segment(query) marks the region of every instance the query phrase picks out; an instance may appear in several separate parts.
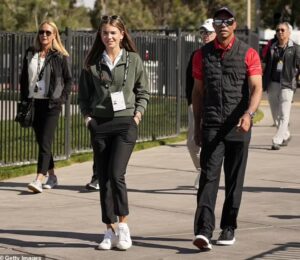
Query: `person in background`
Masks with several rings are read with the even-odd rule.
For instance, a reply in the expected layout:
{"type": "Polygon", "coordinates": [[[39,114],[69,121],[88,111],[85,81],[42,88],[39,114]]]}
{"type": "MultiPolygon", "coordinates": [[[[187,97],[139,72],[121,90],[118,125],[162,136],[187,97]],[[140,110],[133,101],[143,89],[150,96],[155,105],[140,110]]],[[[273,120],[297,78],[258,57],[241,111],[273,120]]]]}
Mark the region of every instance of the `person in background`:
{"type": "Polygon", "coordinates": [[[34,116],[33,127],[38,145],[38,153],[37,174],[35,180],[28,184],[28,189],[36,193],[41,193],[43,188],[48,189],[55,187],[58,183],[54,170],[54,163],[51,151],[52,144],[60,113],[62,109],[62,105],[66,101],[71,90],[72,83],[72,79],[68,63],[68,57],[69,55],[61,41],[58,29],[55,23],[51,21],[45,21],[40,24],[35,40],[35,45],[27,49],[23,60],[23,64],[20,79],[21,97],[21,101],[28,101],[34,98],[34,116]],[[42,185],[43,179],[49,174],[46,184],[42,185]]]}
{"type": "Polygon", "coordinates": [[[95,156],[92,157],[94,157],[93,160],[94,161],[93,164],[93,172],[92,177],[90,182],[85,185],[85,188],[88,190],[99,190],[99,184],[96,168],[95,156]]]}
{"type": "Polygon", "coordinates": [[[212,250],[211,240],[215,226],[215,207],[219,184],[222,165],[224,162],[225,186],[225,199],[222,212],[220,227],[222,231],[217,241],[217,245],[232,245],[235,241],[235,230],[237,226],[237,218],[241,201],[243,185],[247,161],[249,144],[251,136],[252,119],[261,99],[262,93],[262,69],[259,54],[252,48],[235,37],[234,31],[237,26],[234,13],[226,7],[222,7],[215,12],[213,19],[213,24],[217,35],[215,40],[205,45],[195,53],[193,60],[193,74],[195,81],[192,96],[192,100],[195,124],[194,140],[201,148],[200,161],[201,173],[197,198],[197,205],[194,222],[194,231],[195,237],[192,243],[201,250],[212,250]]]}
{"type": "Polygon", "coordinates": [[[148,104],[149,96],[148,78],[141,59],[121,17],[116,15],[110,16],[104,15],[101,20],[95,40],[87,57],[80,77],[78,102],[87,127],[90,130],[100,188],[100,201],[102,217],[102,222],[106,224],[106,230],[103,239],[97,247],[102,250],[109,250],[115,247],[121,250],[126,250],[133,246],[128,225],[129,208],[125,176],[128,163],[137,139],[138,127],[148,104]]]}
{"type": "Polygon", "coordinates": [[[93,168],[92,166],[93,171],[92,178],[91,176],[91,181],[88,183],[87,183],[85,187],[87,190],[91,190],[91,191],[95,190],[99,190],[99,184],[96,168],[95,158],[94,156],[93,168]]]}
{"type": "Polygon", "coordinates": [[[272,140],[271,150],[279,150],[281,146],[287,146],[291,138],[289,128],[290,112],[294,93],[297,87],[297,75],[300,69],[300,46],[295,43],[290,39],[291,31],[291,26],[286,22],[280,22],[276,27],[276,39],[268,48],[264,59],[265,67],[263,77],[263,85],[268,94],[268,98],[273,119],[278,130],[272,140]]]}
{"type": "MultiPolygon", "coordinates": [[[[187,147],[192,160],[196,170],[198,174],[197,175],[194,183],[194,187],[198,190],[200,175],[200,147],[195,144],[194,137],[194,118],[192,104],[192,92],[194,84],[194,79],[192,75],[192,62],[195,51],[194,51],[191,56],[189,60],[186,72],[186,95],[188,106],[188,122],[187,143],[187,147]]],[[[201,25],[199,30],[201,39],[203,44],[205,44],[215,39],[216,34],[213,26],[213,19],[208,19],[201,25]]]]}

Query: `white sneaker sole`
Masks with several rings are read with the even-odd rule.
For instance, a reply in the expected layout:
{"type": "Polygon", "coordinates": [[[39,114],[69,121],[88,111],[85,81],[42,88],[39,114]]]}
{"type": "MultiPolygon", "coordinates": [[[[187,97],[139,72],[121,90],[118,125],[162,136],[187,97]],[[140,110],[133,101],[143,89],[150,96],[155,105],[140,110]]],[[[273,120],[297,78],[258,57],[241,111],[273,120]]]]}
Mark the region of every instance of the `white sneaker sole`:
{"type": "Polygon", "coordinates": [[[218,245],[226,245],[224,246],[228,245],[226,246],[230,245],[233,245],[235,242],[236,241],[234,237],[233,240],[219,240],[215,243],[218,245]]]}
{"type": "Polygon", "coordinates": [[[118,249],[124,251],[132,247],[132,242],[129,242],[129,243],[125,245],[123,244],[118,243],[116,246],[118,249]]]}
{"type": "Polygon", "coordinates": [[[99,186],[94,186],[87,184],[86,187],[87,190],[99,190],[100,189],[99,186]]]}
{"type": "Polygon", "coordinates": [[[106,245],[101,245],[101,242],[97,247],[98,250],[111,250],[111,249],[116,247],[116,245],[110,245],[112,246],[106,245]]]}
{"type": "Polygon", "coordinates": [[[33,191],[35,193],[42,193],[43,189],[37,186],[30,184],[27,186],[29,190],[33,191]]]}
{"type": "Polygon", "coordinates": [[[193,242],[193,244],[201,250],[210,250],[212,249],[212,245],[206,237],[202,235],[197,235],[193,242]]]}
{"type": "Polygon", "coordinates": [[[45,184],[43,186],[44,189],[52,189],[56,186],[58,185],[56,184],[52,186],[45,184]]]}

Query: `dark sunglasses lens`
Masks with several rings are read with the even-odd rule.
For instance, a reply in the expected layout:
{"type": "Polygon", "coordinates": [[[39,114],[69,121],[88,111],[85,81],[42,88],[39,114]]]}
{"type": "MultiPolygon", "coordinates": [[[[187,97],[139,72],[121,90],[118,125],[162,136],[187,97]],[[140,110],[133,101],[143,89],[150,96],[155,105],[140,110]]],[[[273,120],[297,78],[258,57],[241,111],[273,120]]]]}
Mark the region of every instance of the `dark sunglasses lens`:
{"type": "Polygon", "coordinates": [[[46,36],[49,36],[53,33],[49,31],[40,30],[39,33],[39,35],[43,35],[46,34],[46,36]]]}
{"type": "Polygon", "coordinates": [[[233,25],[234,21],[235,20],[229,19],[224,21],[226,25],[231,26],[233,25]]]}
{"type": "Polygon", "coordinates": [[[276,32],[284,32],[286,30],[282,29],[277,29],[276,32]]]}
{"type": "Polygon", "coordinates": [[[218,20],[214,20],[214,24],[217,26],[222,26],[220,25],[225,24],[225,26],[232,26],[234,22],[234,19],[230,18],[232,19],[220,20],[222,19],[218,20]]]}
{"type": "Polygon", "coordinates": [[[106,16],[102,16],[101,20],[105,21],[109,20],[109,16],[105,15],[106,16]]]}
{"type": "Polygon", "coordinates": [[[212,33],[213,32],[205,31],[200,31],[200,35],[203,36],[210,36],[212,33]]]}
{"type": "Polygon", "coordinates": [[[109,15],[105,15],[103,16],[102,16],[101,20],[104,21],[112,20],[116,20],[120,18],[119,17],[118,15],[107,16],[109,15]]]}
{"type": "Polygon", "coordinates": [[[214,24],[217,26],[218,26],[222,25],[223,21],[224,20],[214,20],[214,24]]]}

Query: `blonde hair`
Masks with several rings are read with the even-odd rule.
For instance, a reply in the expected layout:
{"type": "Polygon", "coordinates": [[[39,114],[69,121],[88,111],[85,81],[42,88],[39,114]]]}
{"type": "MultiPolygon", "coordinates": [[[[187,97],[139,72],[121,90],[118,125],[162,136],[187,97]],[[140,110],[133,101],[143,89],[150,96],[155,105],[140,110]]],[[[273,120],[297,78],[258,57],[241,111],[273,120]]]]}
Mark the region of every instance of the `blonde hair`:
{"type": "MultiPolygon", "coordinates": [[[[55,50],[65,56],[69,56],[69,54],[68,52],[63,45],[61,41],[61,40],[58,29],[55,23],[51,21],[43,21],[39,26],[39,31],[43,25],[46,24],[47,24],[53,28],[53,32],[55,35],[55,37],[52,42],[51,50],[55,50]]],[[[39,33],[37,32],[35,40],[35,49],[38,51],[40,51],[42,46],[41,45],[39,37],[39,33]]]]}

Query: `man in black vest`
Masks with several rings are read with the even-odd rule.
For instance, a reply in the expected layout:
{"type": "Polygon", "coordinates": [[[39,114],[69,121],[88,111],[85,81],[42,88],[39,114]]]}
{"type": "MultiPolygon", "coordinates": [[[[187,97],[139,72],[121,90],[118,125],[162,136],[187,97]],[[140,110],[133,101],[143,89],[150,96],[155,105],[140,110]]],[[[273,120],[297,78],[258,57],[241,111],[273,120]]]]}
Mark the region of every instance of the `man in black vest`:
{"type": "Polygon", "coordinates": [[[220,226],[222,230],[217,245],[232,245],[235,241],[234,231],[237,227],[237,218],[241,200],[251,132],[252,121],[254,114],[258,107],[262,94],[262,70],[259,56],[257,52],[249,46],[235,37],[234,32],[237,26],[234,13],[225,6],[215,11],[213,24],[217,35],[216,39],[202,47],[193,57],[193,69],[194,85],[192,99],[195,123],[195,141],[201,148],[200,162],[201,174],[197,198],[197,207],[195,216],[194,229],[195,238],[193,244],[200,249],[207,250],[212,249],[211,239],[215,228],[215,217],[214,213],[222,165],[224,160],[225,186],[225,197],[220,226]]]}

